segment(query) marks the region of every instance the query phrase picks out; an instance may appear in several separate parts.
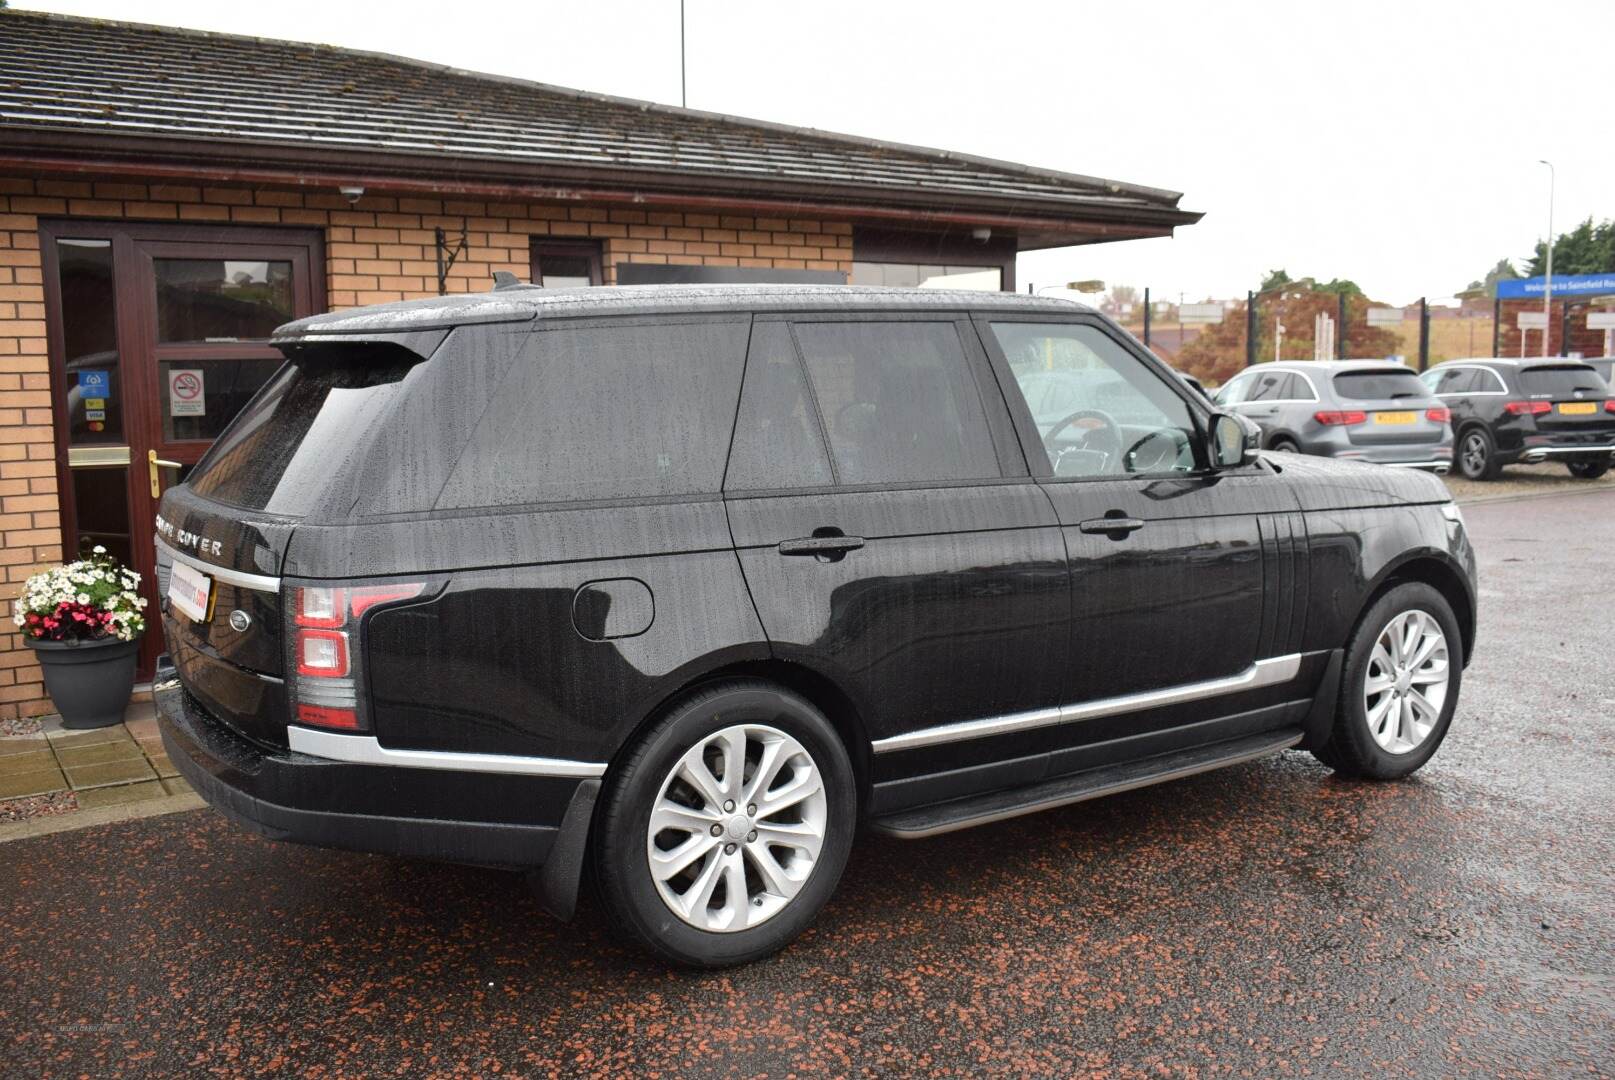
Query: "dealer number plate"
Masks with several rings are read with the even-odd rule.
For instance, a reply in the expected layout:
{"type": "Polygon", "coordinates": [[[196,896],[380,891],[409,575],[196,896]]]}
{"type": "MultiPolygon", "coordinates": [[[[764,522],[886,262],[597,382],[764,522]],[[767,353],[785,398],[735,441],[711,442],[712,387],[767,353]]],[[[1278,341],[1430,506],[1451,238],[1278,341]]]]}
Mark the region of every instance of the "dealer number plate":
{"type": "Polygon", "coordinates": [[[1375,414],[1377,424],[1402,425],[1412,424],[1416,422],[1417,413],[1412,412],[1380,412],[1375,414]]]}
{"type": "Polygon", "coordinates": [[[1597,405],[1593,402],[1572,402],[1558,404],[1559,413],[1566,415],[1589,415],[1597,412],[1597,405]]]}
{"type": "Polygon", "coordinates": [[[172,566],[168,592],[170,606],[182,612],[195,621],[207,622],[212,582],[211,578],[187,565],[177,562],[172,566]]]}

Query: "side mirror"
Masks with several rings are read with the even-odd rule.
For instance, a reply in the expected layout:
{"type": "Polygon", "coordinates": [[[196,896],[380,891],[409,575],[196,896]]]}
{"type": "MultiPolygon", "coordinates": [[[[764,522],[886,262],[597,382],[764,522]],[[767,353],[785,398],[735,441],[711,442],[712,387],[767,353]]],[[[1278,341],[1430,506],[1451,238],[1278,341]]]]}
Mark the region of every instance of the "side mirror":
{"type": "Polygon", "coordinates": [[[1218,412],[1212,415],[1209,428],[1208,457],[1213,469],[1225,469],[1234,468],[1247,463],[1251,458],[1252,453],[1246,428],[1235,414],[1218,412]]]}

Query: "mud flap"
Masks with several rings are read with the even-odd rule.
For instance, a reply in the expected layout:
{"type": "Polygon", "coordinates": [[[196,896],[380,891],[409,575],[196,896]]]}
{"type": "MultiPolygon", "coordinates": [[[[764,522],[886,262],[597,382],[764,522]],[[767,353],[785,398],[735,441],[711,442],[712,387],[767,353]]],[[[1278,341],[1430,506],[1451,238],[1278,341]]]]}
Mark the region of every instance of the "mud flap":
{"type": "Polygon", "coordinates": [[[561,825],[560,832],[543,865],[527,873],[527,880],[544,909],[561,921],[570,921],[575,913],[583,870],[587,855],[588,837],[594,806],[601,788],[601,779],[593,778],[579,783],[570,800],[561,825]]]}
{"type": "Polygon", "coordinates": [[[1304,736],[1297,749],[1306,750],[1318,749],[1325,745],[1330,737],[1338,704],[1341,683],[1344,649],[1331,650],[1325,670],[1303,726],[1304,736]]]}

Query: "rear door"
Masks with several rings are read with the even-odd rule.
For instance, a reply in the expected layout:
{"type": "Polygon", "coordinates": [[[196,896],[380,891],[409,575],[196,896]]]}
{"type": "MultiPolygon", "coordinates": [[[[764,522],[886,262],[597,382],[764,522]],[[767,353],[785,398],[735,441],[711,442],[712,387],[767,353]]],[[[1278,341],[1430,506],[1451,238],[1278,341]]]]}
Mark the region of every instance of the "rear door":
{"type": "MultiPolygon", "coordinates": [[[[1201,468],[1199,424],[1185,389],[1167,372],[1095,319],[978,317],[978,326],[1011,404],[1031,466],[1055,507],[1066,542],[1072,583],[1072,622],[1061,694],[1070,721],[1052,729],[1055,771],[1079,767],[1082,748],[1181,725],[1184,715],[1127,699],[1245,678],[1244,686],[1272,685],[1292,695],[1307,599],[1307,540],[1305,526],[1292,495],[1270,466],[1260,463],[1212,474],[1201,468]],[[1051,371],[1065,372],[1096,391],[1073,416],[1040,425],[1025,407],[1018,387],[1051,371]]],[[[1207,694],[1193,706],[1195,721],[1249,706],[1250,698],[1207,694]]]]}
{"type": "Polygon", "coordinates": [[[875,813],[1039,778],[1041,738],[1004,718],[1035,716],[1057,706],[1063,680],[1069,603],[1064,544],[1049,501],[1028,475],[999,393],[965,319],[931,313],[880,318],[758,317],[754,326],[740,413],[725,486],[733,535],[748,585],[775,654],[810,667],[846,691],[866,723],[874,747],[875,813]]]}

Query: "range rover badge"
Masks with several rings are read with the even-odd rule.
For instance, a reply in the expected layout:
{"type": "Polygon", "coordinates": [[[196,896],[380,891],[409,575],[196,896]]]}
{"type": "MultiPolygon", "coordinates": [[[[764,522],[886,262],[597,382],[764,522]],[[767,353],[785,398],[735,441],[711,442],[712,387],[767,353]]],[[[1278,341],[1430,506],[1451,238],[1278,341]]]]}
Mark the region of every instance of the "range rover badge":
{"type": "Polygon", "coordinates": [[[248,630],[252,621],[250,615],[243,610],[231,610],[228,621],[231,628],[238,632],[244,632],[248,630]]]}

